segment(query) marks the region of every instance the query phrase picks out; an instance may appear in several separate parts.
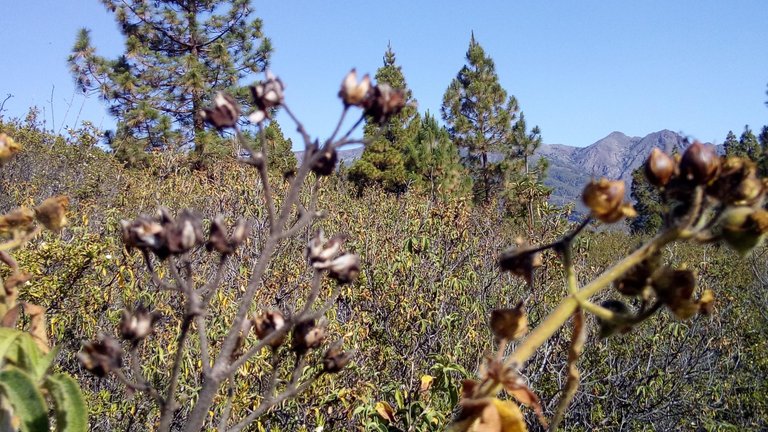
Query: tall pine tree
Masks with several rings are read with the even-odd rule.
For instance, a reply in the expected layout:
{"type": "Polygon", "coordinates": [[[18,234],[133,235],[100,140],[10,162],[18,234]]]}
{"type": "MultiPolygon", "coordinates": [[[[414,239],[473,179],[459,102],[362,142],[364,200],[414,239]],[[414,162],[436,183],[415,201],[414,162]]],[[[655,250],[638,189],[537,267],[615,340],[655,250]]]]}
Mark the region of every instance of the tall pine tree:
{"type": "Polygon", "coordinates": [[[738,139],[737,138],[733,131],[729,131],[723,144],[726,155],[730,156],[735,155],[739,155],[741,152],[738,139]]]}
{"type": "Polygon", "coordinates": [[[504,172],[506,168],[505,156],[514,153],[513,125],[516,120],[518,105],[514,96],[507,97],[507,93],[500,85],[493,60],[488,56],[472,34],[466,57],[467,64],[462,67],[445,92],[441,112],[453,140],[464,152],[465,161],[474,179],[474,194],[477,201],[488,203],[503,187],[504,172]]]}
{"type": "Polygon", "coordinates": [[[124,54],[115,59],[100,57],[92,46],[88,30],[80,29],[69,63],[77,84],[83,91],[95,93],[108,104],[109,111],[118,121],[117,136],[143,143],[144,148],[162,149],[193,144],[197,153],[202,154],[207,139],[200,110],[209,103],[216,90],[238,88],[242,79],[261,71],[266,67],[271,49],[269,40],[262,35],[262,21],[252,17],[253,11],[248,0],[101,0],[105,7],[114,14],[120,30],[126,38],[124,54]]]}
{"type": "Polygon", "coordinates": [[[420,121],[418,132],[412,141],[407,144],[405,156],[405,169],[416,187],[436,198],[445,199],[454,196],[467,196],[471,191],[471,180],[460,160],[458,149],[452,141],[446,129],[440,126],[434,116],[427,112],[420,121]]]}
{"type": "Polygon", "coordinates": [[[375,79],[378,84],[389,84],[392,88],[405,90],[405,98],[407,105],[400,113],[392,117],[382,125],[372,121],[368,121],[364,130],[364,137],[367,143],[361,158],[354,162],[348,172],[348,178],[357,185],[359,190],[374,184],[379,184],[387,191],[401,193],[407,189],[408,179],[404,163],[404,154],[407,143],[412,140],[416,133],[418,126],[418,121],[414,121],[418,116],[413,102],[412,93],[408,87],[400,66],[396,62],[395,53],[389,44],[383,58],[383,66],[378,69],[375,75],[375,79]]]}

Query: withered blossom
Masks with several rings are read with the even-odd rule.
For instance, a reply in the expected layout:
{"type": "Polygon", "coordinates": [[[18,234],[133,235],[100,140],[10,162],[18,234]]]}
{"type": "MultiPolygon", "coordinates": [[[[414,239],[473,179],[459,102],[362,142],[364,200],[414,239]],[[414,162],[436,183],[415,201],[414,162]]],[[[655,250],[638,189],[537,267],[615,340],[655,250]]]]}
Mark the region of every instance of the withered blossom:
{"type": "Polygon", "coordinates": [[[292,343],[293,348],[297,353],[302,354],[306,353],[308,350],[318,348],[324,340],[326,336],[325,330],[322,325],[315,325],[314,320],[309,320],[297,324],[293,330],[292,343]]]}
{"type": "Polygon", "coordinates": [[[330,261],[327,268],[329,277],[336,280],[340,284],[346,284],[354,282],[357,278],[360,270],[360,260],[358,255],[349,253],[346,253],[330,261]]]}
{"type": "Polygon", "coordinates": [[[368,97],[371,90],[371,80],[368,74],[365,75],[360,82],[358,82],[356,70],[353,68],[345,77],[343,81],[338,95],[342,100],[345,106],[362,106],[368,97]]]}
{"type": "Polygon", "coordinates": [[[333,344],[325,353],[323,359],[323,370],[328,373],[336,373],[340,371],[348,364],[352,357],[352,353],[348,351],[343,351],[341,348],[341,341],[340,341],[333,344]]]}
{"type": "Polygon", "coordinates": [[[203,109],[200,113],[201,117],[207,122],[219,130],[232,127],[236,125],[241,113],[240,107],[232,96],[223,92],[218,92],[214,98],[214,106],[212,107],[203,109]]]}
{"type": "Polygon", "coordinates": [[[48,229],[52,231],[58,231],[67,224],[66,211],[68,206],[69,200],[66,196],[59,196],[45,199],[39,206],[35,208],[35,218],[48,229]]]}
{"type": "Polygon", "coordinates": [[[378,84],[373,87],[372,93],[365,101],[365,115],[371,117],[374,122],[382,125],[391,117],[398,114],[406,105],[405,94],[402,89],[394,89],[387,84],[378,84]]]}
{"type": "Polygon", "coordinates": [[[693,271],[685,269],[681,269],[663,268],[656,272],[653,278],[652,286],[656,293],[658,298],[666,305],[675,316],[681,319],[687,319],[696,313],[699,308],[698,303],[692,299],[693,294],[696,287],[696,277],[693,271]]]}
{"type": "Polygon", "coordinates": [[[98,377],[104,377],[110,372],[122,367],[122,359],[123,351],[118,341],[110,336],[101,334],[96,341],[89,341],[84,343],[82,349],[76,356],[85,369],[98,377]]]}
{"type": "MultiPolygon", "coordinates": [[[[266,338],[276,331],[280,330],[285,327],[286,323],[285,319],[282,313],[276,310],[263,312],[252,319],[253,326],[253,330],[257,337],[261,340],[266,338]]],[[[273,339],[269,344],[271,347],[276,348],[283,344],[285,339],[285,335],[273,339]]]]}
{"type": "Polygon", "coordinates": [[[520,302],[515,308],[503,309],[498,309],[492,310],[490,320],[490,327],[492,332],[497,340],[513,341],[525,335],[528,330],[528,325],[527,316],[524,309],[524,303],[520,302]]]}
{"type": "Polygon", "coordinates": [[[613,223],[617,222],[625,217],[631,217],[637,215],[630,203],[624,201],[625,189],[625,183],[621,180],[610,180],[602,178],[594,182],[594,180],[587,184],[582,193],[582,201],[591,211],[590,215],[604,223],[613,223]]]}
{"type": "Polygon", "coordinates": [[[524,278],[529,285],[532,283],[535,269],[542,266],[542,260],[540,252],[533,249],[528,246],[522,238],[517,240],[518,245],[505,250],[499,255],[498,262],[499,267],[504,271],[508,271],[517,276],[524,278]]]}
{"type": "Polygon", "coordinates": [[[330,239],[326,239],[323,231],[319,230],[310,240],[306,249],[306,256],[310,265],[318,269],[324,269],[328,267],[329,262],[339,254],[343,243],[346,237],[343,233],[336,235],[330,239]]]}
{"type": "Polygon", "coordinates": [[[0,165],[12,158],[22,147],[12,138],[5,133],[0,133],[0,165]]]}
{"type": "Polygon", "coordinates": [[[759,244],[765,237],[768,232],[768,211],[761,209],[756,209],[746,206],[736,206],[728,208],[722,216],[721,231],[722,237],[731,248],[743,255],[748,253],[759,244]]]}
{"type": "Polygon", "coordinates": [[[311,168],[312,172],[319,176],[329,176],[334,172],[336,165],[338,161],[338,157],[337,153],[335,149],[324,148],[320,150],[322,152],[320,156],[311,168]]]}
{"type": "Polygon", "coordinates": [[[154,326],[159,320],[161,316],[158,312],[154,311],[150,312],[146,307],[140,305],[134,310],[123,310],[119,329],[122,338],[136,344],[154,332],[154,326]]]}
{"type": "Polygon", "coordinates": [[[264,120],[270,118],[270,110],[281,105],[284,100],[284,86],[281,80],[274,76],[269,69],[266,73],[267,79],[264,81],[250,87],[251,93],[256,110],[248,116],[249,120],[253,123],[259,123],[264,120]]]}

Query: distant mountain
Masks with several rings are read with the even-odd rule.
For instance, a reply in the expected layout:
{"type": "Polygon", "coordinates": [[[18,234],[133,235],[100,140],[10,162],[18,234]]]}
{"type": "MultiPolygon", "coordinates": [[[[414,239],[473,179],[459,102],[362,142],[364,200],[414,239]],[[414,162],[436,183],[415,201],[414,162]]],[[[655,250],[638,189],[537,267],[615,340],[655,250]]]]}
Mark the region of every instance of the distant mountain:
{"type": "Polygon", "coordinates": [[[534,159],[542,157],[549,161],[548,176],[544,183],[555,189],[550,201],[557,205],[574,202],[580,207],[579,197],[584,186],[590,179],[602,177],[625,180],[627,184],[627,193],[629,193],[632,172],[643,164],[653,147],[657,147],[670,154],[674,151],[682,152],[688,141],[678,133],[668,130],[663,130],[640,137],[630,137],[620,132],[613,132],[589,146],[581,148],[558,144],[545,144],[536,152],[534,159]]]}
{"type": "MultiPolygon", "coordinates": [[[[687,145],[687,139],[674,131],[662,130],[642,137],[630,137],[621,132],[616,131],[586,147],[575,147],[562,144],[543,144],[537,151],[531,160],[535,163],[538,158],[546,158],[549,162],[548,175],[544,183],[554,189],[550,201],[554,204],[576,203],[577,210],[584,210],[580,200],[580,194],[585,184],[592,179],[602,177],[625,180],[627,184],[627,199],[629,195],[632,172],[643,164],[653,148],[657,147],[670,154],[675,151],[681,152],[687,145]]],[[[362,154],[363,147],[341,150],[338,158],[348,166],[362,154]]],[[[297,152],[296,155],[300,162],[304,152],[297,152]]],[[[491,155],[492,161],[497,158],[491,155]]]]}

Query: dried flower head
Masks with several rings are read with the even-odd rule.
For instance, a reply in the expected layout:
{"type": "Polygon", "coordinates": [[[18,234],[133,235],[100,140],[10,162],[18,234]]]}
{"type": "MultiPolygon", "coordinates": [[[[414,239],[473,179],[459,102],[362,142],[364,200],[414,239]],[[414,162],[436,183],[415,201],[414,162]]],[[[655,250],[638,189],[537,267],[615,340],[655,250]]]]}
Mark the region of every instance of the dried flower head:
{"type": "Polygon", "coordinates": [[[143,215],[132,221],[121,220],[122,240],[128,249],[136,248],[140,250],[155,250],[163,247],[165,240],[165,230],[160,223],[146,216],[143,215]]]}
{"type": "Polygon", "coordinates": [[[214,250],[224,255],[232,254],[245,240],[250,235],[251,227],[249,223],[244,219],[239,219],[235,225],[231,235],[227,235],[227,231],[222,216],[217,216],[211,224],[208,240],[206,244],[206,249],[210,251],[214,250]]]}
{"type": "Polygon", "coordinates": [[[599,333],[601,338],[609,337],[617,332],[626,333],[632,328],[626,323],[632,315],[630,308],[623,302],[618,300],[610,299],[601,303],[601,307],[602,307],[614,313],[614,320],[608,320],[598,317],[597,319],[599,327],[599,333]]]}
{"type": "Polygon", "coordinates": [[[490,320],[490,327],[496,339],[499,340],[513,341],[525,335],[528,331],[527,320],[527,315],[525,311],[523,302],[519,302],[515,308],[507,309],[498,309],[492,310],[490,320]]]}
{"type": "Polygon", "coordinates": [[[324,148],[320,150],[322,153],[316,161],[311,168],[312,172],[319,176],[327,176],[331,175],[334,171],[338,160],[338,156],[336,150],[328,148],[324,148]]]}
{"type": "Polygon", "coordinates": [[[0,165],[12,158],[22,147],[12,138],[5,133],[0,133],[0,165]]]}
{"type": "Polygon", "coordinates": [[[76,356],[85,369],[98,377],[103,377],[113,370],[119,369],[122,365],[122,359],[123,351],[118,341],[110,336],[101,334],[96,341],[89,341],[84,343],[82,349],[76,356]]]}
{"type": "Polygon", "coordinates": [[[664,152],[654,146],[644,166],[646,177],[653,186],[660,187],[665,186],[676,173],[677,169],[677,164],[675,160],[664,152]]]}
{"type": "MultiPolygon", "coordinates": [[[[275,332],[284,328],[286,324],[285,318],[281,312],[276,310],[263,312],[259,315],[252,319],[253,326],[253,330],[257,337],[261,340],[265,339],[275,332]]],[[[280,346],[285,340],[285,334],[272,340],[269,344],[271,347],[276,348],[280,346]]]]}
{"type": "Polygon", "coordinates": [[[35,208],[35,218],[48,229],[52,231],[58,231],[67,224],[66,211],[69,201],[66,196],[58,196],[56,197],[48,198],[35,208]]]}
{"type": "Polygon", "coordinates": [[[293,348],[297,353],[302,354],[306,353],[308,350],[318,348],[324,340],[326,336],[324,326],[320,325],[316,325],[314,320],[299,322],[293,330],[293,348]]]}
{"type": "Polygon", "coordinates": [[[119,329],[122,338],[136,344],[154,332],[154,326],[161,317],[160,313],[153,311],[151,312],[141,304],[134,310],[123,310],[119,329]]]}
{"type": "Polygon", "coordinates": [[[374,123],[384,124],[388,119],[397,114],[405,107],[405,92],[401,89],[394,89],[390,86],[386,84],[378,84],[373,88],[371,96],[365,100],[365,115],[371,117],[374,123]]]}
{"type": "Polygon", "coordinates": [[[703,185],[707,184],[716,178],[720,169],[720,158],[717,154],[713,146],[703,144],[696,141],[688,147],[683,154],[680,163],[680,173],[687,179],[696,184],[703,185]]]}
{"type": "Polygon", "coordinates": [[[329,263],[327,268],[329,277],[336,280],[340,284],[346,284],[354,282],[358,277],[360,270],[360,260],[358,255],[349,253],[346,253],[334,259],[329,263]]]}
{"type": "MultiPolygon", "coordinates": [[[[161,218],[166,237],[166,246],[168,254],[181,254],[201,244],[205,241],[202,231],[202,225],[200,217],[190,210],[186,209],[182,210],[176,219],[171,219],[166,209],[161,209],[161,218]]],[[[156,250],[155,252],[162,256],[163,253],[156,250]]]]}
{"type": "Polygon", "coordinates": [[[693,301],[692,298],[696,285],[696,276],[691,270],[681,269],[663,268],[656,272],[653,277],[652,285],[658,297],[670,310],[677,317],[681,319],[687,319],[696,313],[699,307],[697,302],[693,301]]]}
{"type": "Polygon", "coordinates": [[[342,100],[345,106],[362,106],[365,101],[368,97],[371,90],[371,81],[370,77],[367,73],[358,84],[356,69],[353,68],[345,77],[343,81],[339,92],[339,96],[342,100]]]}
{"type": "Polygon", "coordinates": [[[586,185],[582,194],[582,201],[590,210],[593,217],[605,223],[613,223],[617,222],[625,217],[632,217],[636,214],[630,203],[624,202],[625,184],[622,180],[610,180],[602,178],[586,185]]]}
{"type": "Polygon", "coordinates": [[[722,165],[720,173],[718,177],[707,189],[708,195],[712,196],[727,204],[736,205],[746,205],[750,206],[760,203],[764,196],[765,192],[765,186],[761,180],[757,177],[757,167],[755,163],[746,158],[732,156],[725,159],[722,165]]]}
{"type": "Polygon", "coordinates": [[[306,249],[306,256],[310,265],[318,269],[324,269],[328,268],[330,261],[336,257],[341,251],[341,247],[346,237],[344,234],[338,234],[330,239],[326,239],[323,230],[318,230],[314,236],[310,240],[306,249]]]}
{"type": "Polygon", "coordinates": [[[223,92],[218,92],[214,98],[214,106],[210,108],[206,108],[199,112],[201,117],[207,122],[219,130],[232,127],[236,125],[241,113],[240,107],[232,96],[223,92]]]}
{"type": "Polygon", "coordinates": [[[630,269],[622,278],[617,279],[614,283],[614,288],[621,293],[628,296],[637,296],[642,294],[646,287],[650,287],[652,275],[661,264],[661,253],[655,253],[630,269]]]}
{"type": "Polygon", "coordinates": [[[352,356],[352,352],[341,350],[342,344],[340,340],[331,346],[325,353],[323,357],[323,370],[328,373],[336,373],[343,369],[348,364],[352,356]]]}
{"type": "Polygon", "coordinates": [[[505,271],[509,271],[513,274],[525,278],[528,284],[532,283],[534,270],[542,265],[542,259],[540,253],[526,245],[522,239],[517,239],[518,246],[512,247],[502,252],[498,259],[498,263],[501,269],[505,271]]]}
{"type": "Polygon", "coordinates": [[[258,123],[266,119],[270,119],[270,110],[281,105],[284,100],[284,86],[281,80],[275,76],[268,70],[266,73],[267,79],[260,83],[250,87],[251,93],[256,110],[249,115],[249,120],[254,123],[258,123]]]}

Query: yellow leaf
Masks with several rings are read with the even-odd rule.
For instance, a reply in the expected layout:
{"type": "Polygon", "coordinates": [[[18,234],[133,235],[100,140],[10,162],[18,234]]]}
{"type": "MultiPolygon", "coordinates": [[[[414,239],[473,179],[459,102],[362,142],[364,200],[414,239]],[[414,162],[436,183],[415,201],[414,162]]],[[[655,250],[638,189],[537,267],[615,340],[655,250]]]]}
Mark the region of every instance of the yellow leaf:
{"type": "Polygon", "coordinates": [[[527,430],[521,411],[517,405],[510,401],[503,401],[493,398],[493,404],[498,412],[498,414],[500,421],[500,427],[499,432],[526,432],[527,430]]]}
{"type": "Polygon", "coordinates": [[[386,420],[391,423],[395,421],[394,413],[393,409],[389,403],[385,401],[376,402],[375,409],[380,416],[386,420]]]}
{"type": "Polygon", "coordinates": [[[421,377],[421,381],[420,392],[422,393],[426,393],[430,389],[432,384],[435,378],[429,375],[424,375],[421,377]]]}

